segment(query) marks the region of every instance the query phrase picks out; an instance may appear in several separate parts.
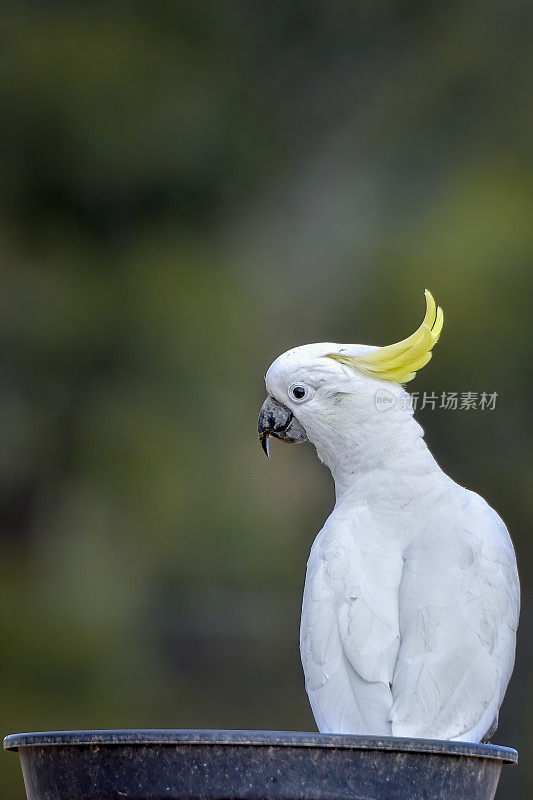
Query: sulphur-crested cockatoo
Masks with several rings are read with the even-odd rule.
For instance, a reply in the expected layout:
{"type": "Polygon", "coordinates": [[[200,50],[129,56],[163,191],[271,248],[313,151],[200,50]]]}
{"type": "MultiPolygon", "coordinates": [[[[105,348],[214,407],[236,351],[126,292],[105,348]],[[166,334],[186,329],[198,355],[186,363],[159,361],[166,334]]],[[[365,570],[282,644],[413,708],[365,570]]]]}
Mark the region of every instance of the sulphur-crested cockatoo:
{"type": "Polygon", "coordinates": [[[421,327],[407,339],[386,347],[324,343],[299,346],[278,357],[266,372],[267,398],[259,415],[259,437],[267,454],[270,435],[288,443],[311,441],[334,477],[336,497],[335,507],[314,542],[308,562],[302,610],[300,645],[306,686],[315,719],[321,732],[487,741],[496,728],[498,713],[513,667],[519,607],[519,585],[514,551],[505,525],[495,511],[478,495],[456,484],[440,468],[428,450],[403,386],[428,362],[443,325],[443,313],[426,290],[427,311],[421,327]]]}

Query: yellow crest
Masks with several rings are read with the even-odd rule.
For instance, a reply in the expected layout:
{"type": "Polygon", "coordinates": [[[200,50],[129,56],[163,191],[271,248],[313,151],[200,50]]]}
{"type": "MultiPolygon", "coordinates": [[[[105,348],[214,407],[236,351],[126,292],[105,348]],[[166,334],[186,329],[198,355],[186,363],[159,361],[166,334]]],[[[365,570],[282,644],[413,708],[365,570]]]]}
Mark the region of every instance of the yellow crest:
{"type": "Polygon", "coordinates": [[[397,343],[379,348],[370,354],[362,356],[350,356],[339,353],[330,353],[328,357],[369,377],[399,383],[405,383],[413,379],[417,371],[427,364],[432,355],[431,350],[438,341],[443,325],[444,318],[442,309],[436,306],[434,299],[429,291],[425,289],[426,313],[423,321],[419,328],[409,337],[397,343]]]}

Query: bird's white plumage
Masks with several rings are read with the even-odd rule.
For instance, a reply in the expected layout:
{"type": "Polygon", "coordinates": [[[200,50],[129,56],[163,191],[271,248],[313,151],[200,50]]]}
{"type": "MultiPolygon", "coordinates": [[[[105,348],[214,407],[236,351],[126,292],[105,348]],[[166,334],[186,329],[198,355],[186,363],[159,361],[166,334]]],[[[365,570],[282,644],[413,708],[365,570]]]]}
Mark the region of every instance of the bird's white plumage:
{"type": "MultiPolygon", "coordinates": [[[[269,369],[266,380],[269,395],[292,410],[334,476],[336,488],[336,506],[312,546],[307,569],[301,620],[301,655],[310,701],[319,729],[324,732],[405,736],[480,741],[496,719],[512,671],[519,604],[519,586],[513,547],[503,522],[481,497],[454,483],[438,466],[423,441],[423,431],[414,420],[401,386],[388,383],[386,388],[395,401],[387,411],[378,411],[374,397],[382,382],[354,373],[324,356],[331,352],[346,352],[349,347],[328,343],[297,348],[281,356],[269,369]],[[295,381],[303,382],[309,391],[305,402],[297,405],[288,393],[295,381]]],[[[370,348],[352,346],[349,352],[366,353],[370,348]]]]}

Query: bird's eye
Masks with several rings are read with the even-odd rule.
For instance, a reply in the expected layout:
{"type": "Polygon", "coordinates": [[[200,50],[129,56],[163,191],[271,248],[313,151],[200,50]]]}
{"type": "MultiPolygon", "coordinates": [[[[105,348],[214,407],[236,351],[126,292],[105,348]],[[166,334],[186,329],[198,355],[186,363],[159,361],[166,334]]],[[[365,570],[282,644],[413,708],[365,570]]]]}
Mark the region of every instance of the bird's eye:
{"type": "Polygon", "coordinates": [[[307,390],[305,386],[297,384],[294,385],[289,388],[289,394],[294,400],[298,401],[302,401],[307,395],[307,390]]]}

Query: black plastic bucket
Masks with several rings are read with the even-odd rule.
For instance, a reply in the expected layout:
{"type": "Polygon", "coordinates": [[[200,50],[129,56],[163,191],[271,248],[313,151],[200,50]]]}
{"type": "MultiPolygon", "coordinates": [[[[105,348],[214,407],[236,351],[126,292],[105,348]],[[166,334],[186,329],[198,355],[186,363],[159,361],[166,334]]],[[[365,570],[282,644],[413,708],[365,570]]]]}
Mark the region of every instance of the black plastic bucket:
{"type": "Polygon", "coordinates": [[[289,732],[200,730],[119,730],[115,731],[83,731],[17,734],[5,737],[4,748],[19,751],[28,800],[264,800],[268,798],[283,800],[481,800],[491,800],[495,794],[502,765],[517,763],[516,750],[499,746],[431,740],[289,732]]]}

